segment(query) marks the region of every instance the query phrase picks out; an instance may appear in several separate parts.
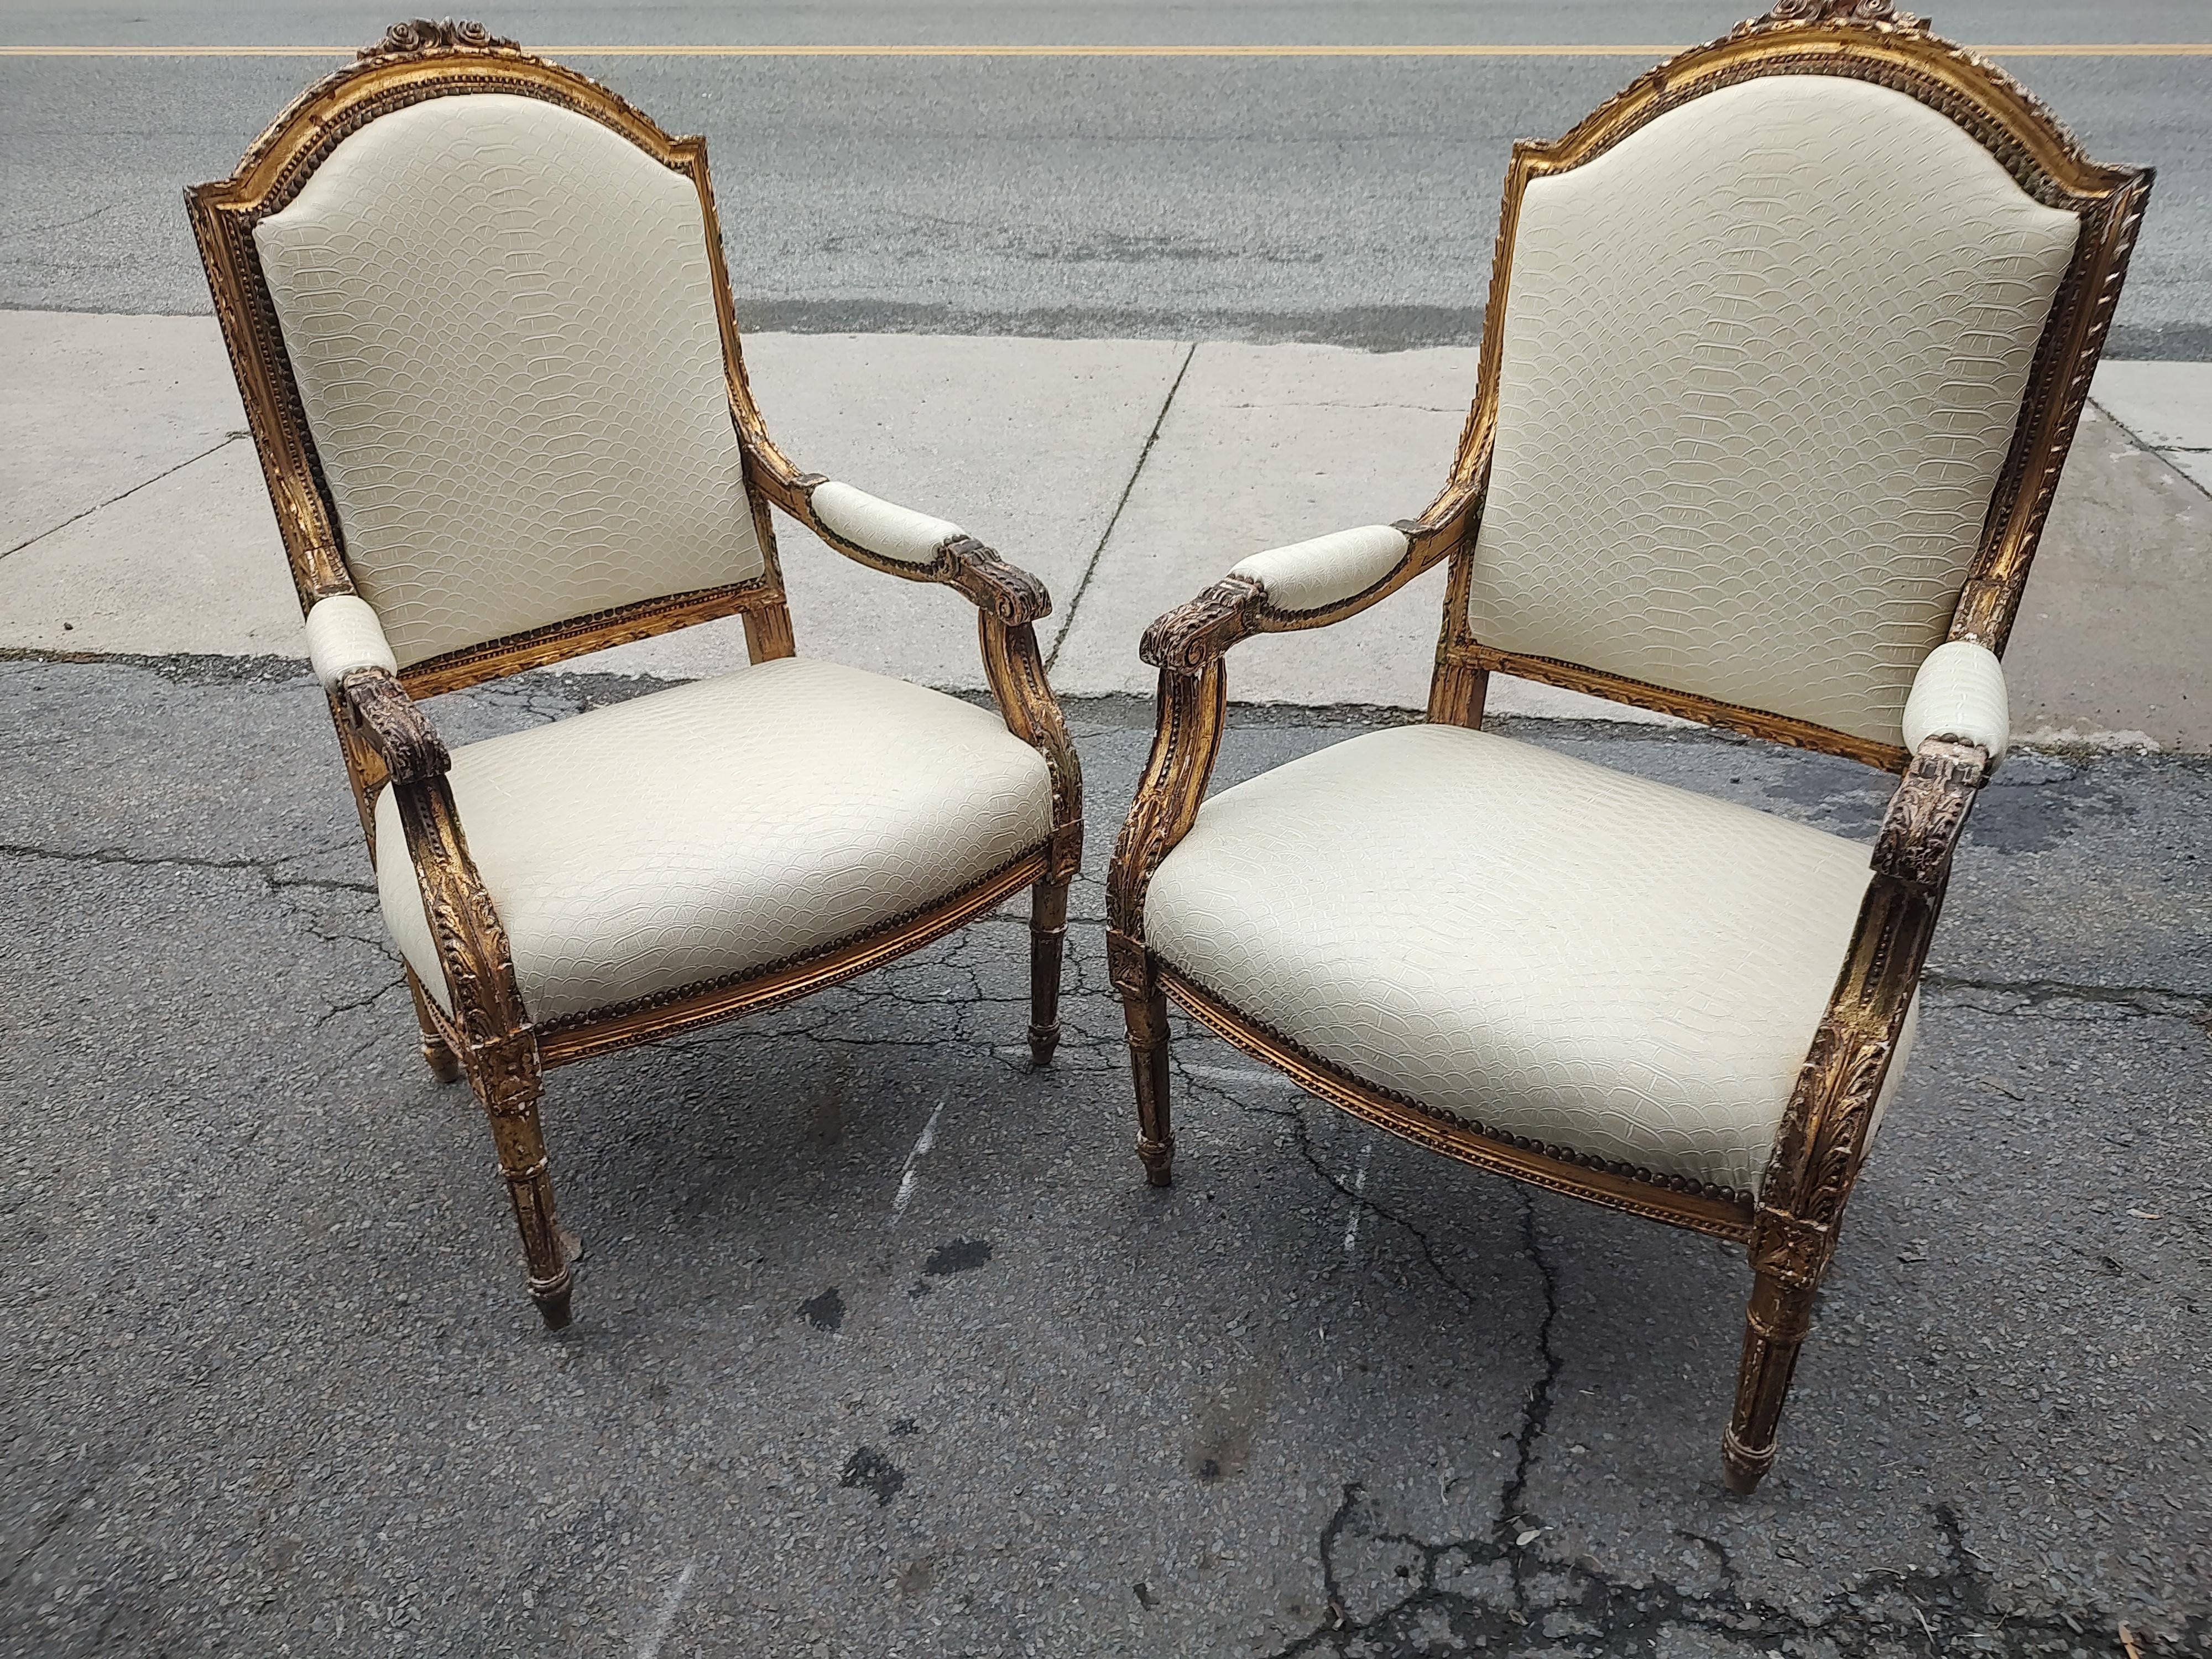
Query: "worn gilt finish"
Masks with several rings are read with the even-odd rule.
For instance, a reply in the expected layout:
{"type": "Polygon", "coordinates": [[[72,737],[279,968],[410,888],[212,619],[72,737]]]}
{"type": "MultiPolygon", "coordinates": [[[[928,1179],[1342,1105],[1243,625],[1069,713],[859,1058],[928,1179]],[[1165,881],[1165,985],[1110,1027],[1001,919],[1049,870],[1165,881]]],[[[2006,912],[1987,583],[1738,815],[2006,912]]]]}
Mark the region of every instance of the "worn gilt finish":
{"type": "Polygon", "coordinates": [[[641,601],[440,655],[398,671],[364,670],[348,676],[330,702],[363,830],[376,854],[373,804],[380,789],[392,788],[446,984],[450,1014],[409,974],[425,1060],[442,1082],[466,1078],[487,1113],[520,1235],[532,1291],[550,1328],[568,1322],[574,1241],[558,1227],[538,1108],[544,1069],[791,1000],[838,982],[938,939],[1028,887],[1033,888],[1030,1048],[1040,1064],[1054,1052],[1068,885],[1081,859],[1080,768],[1045,675],[1033,625],[1051,606],[1043,586],[971,537],[951,537],[927,565],[886,560],[827,531],[810,506],[819,476],[799,471],[772,441],[747,382],[702,139],[672,137],[616,94],[566,67],[528,55],[476,22],[418,19],[393,25],[351,65],[309,87],[252,146],[231,178],[187,190],[186,203],[303,612],[325,596],[353,593],[340,532],[252,235],[256,224],[290,203],[340,141],[375,118],[434,97],[489,91],[540,99],[599,122],[693,183],[700,198],[732,422],[743,451],[749,506],[764,567],[741,583],[641,601]],[[984,670],[1010,731],[1042,753],[1050,770],[1054,827],[1046,839],[970,886],[870,931],[738,977],[532,1027],[517,987],[512,957],[497,911],[470,856],[447,778],[450,755],[418,700],[716,617],[742,616],[751,661],[793,656],[793,637],[769,509],[780,507],[846,556],[901,578],[948,586],[977,605],[984,670]]]}
{"type": "Polygon", "coordinates": [[[1995,66],[1930,34],[1925,22],[1882,0],[1782,0],[1771,12],[1653,69],[1555,143],[1517,144],[1504,188],[1475,395],[1444,489],[1421,519],[1398,526],[1412,540],[1401,564],[1365,591],[1323,611],[1275,611],[1258,583],[1231,576],[1152,624],[1141,649],[1159,672],[1157,738],[1109,872],[1109,969],[1127,1014],[1142,1161],[1154,1185],[1171,1181],[1174,1146],[1168,1088],[1166,1003],[1170,997],[1201,1024],[1341,1108],[1438,1152],[1589,1201],[1746,1243],[1754,1274],[1735,1407],[1723,1444],[1728,1486],[1748,1492],[1773,1462],[1779,1414],[1940,908],[1953,853],[1989,764],[1984,750],[1930,738],[1917,752],[1571,664],[1490,648],[1468,631],[1470,560],[1495,442],[1502,336],[1520,202],[1531,180],[1582,165],[1684,101],[1754,76],[1801,73],[1851,76],[1905,92],[1972,134],[2037,201],[2075,212],[2083,228],[2038,347],[2021,416],[1949,632],[2002,653],[2107,330],[2151,183],[2149,172],[2095,164],[2027,91],[1995,66]],[[1226,703],[1225,653],[1247,635],[1327,625],[1374,605],[1438,562],[1451,568],[1427,719],[1479,728],[1490,673],[1504,672],[1904,773],[1874,849],[1872,878],[1829,1005],[1812,1041],[1759,1194],[1707,1189],[1484,1132],[1332,1067],[1160,962],[1144,944],[1144,902],[1153,873],[1195,820],[1221,740],[1226,703]]]}

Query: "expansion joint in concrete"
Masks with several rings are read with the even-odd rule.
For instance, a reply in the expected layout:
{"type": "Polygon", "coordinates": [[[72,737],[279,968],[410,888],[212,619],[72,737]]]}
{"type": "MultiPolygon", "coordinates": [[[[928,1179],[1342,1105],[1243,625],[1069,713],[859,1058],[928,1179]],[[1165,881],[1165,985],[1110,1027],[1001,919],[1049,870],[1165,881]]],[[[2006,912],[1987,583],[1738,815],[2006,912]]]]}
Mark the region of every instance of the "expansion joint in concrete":
{"type": "Polygon", "coordinates": [[[215,454],[233,443],[245,440],[249,434],[242,431],[228,432],[223,438],[213,446],[139,482],[116,495],[98,502],[0,552],[0,559],[23,550],[215,454]]]}
{"type": "Polygon", "coordinates": [[[1137,457],[1136,461],[1079,580],[1046,661],[1048,671],[1056,664],[1061,646],[1073,633],[1079,608],[1113,533],[1159,437],[1164,424],[1195,353],[1195,341],[1188,349],[1137,457]]]}

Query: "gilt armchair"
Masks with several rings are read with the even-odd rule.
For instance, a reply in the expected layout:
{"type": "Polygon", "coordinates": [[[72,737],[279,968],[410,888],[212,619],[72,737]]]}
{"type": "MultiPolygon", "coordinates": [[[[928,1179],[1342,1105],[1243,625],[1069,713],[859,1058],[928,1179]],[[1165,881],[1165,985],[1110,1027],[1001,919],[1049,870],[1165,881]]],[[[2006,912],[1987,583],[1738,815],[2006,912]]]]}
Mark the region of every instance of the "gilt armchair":
{"type": "Polygon", "coordinates": [[[1031,1053],[1042,1065],[1054,1051],[1066,891],[1080,855],[1080,774],[1039,656],[1032,623],[1049,609],[1044,588],[956,526],[798,469],[772,442],[747,386],[702,140],[672,137],[611,92],[469,24],[404,23],[286,109],[228,179],[189,190],[187,201],[375,867],[381,908],[410,983],[425,1060],[443,1081],[465,1076],[489,1116],[536,1302],[549,1328],[568,1321],[574,1240],[558,1225],[538,1106],[544,1069],[800,997],[925,944],[1031,887],[1031,1053]],[[981,658],[1000,716],[930,690],[796,654],[769,508],[887,576],[947,586],[978,608],[981,658]],[[742,616],[749,666],[544,726],[449,750],[423,700],[580,653],[730,614],[742,616]]]}
{"type": "Polygon", "coordinates": [[[1771,13],[1648,72],[1558,142],[1516,146],[1507,179],[1474,403],[1449,480],[1423,514],[1257,554],[1146,633],[1141,653],[1159,672],[1157,739],[1109,872],[1109,971],[1125,1006],[1143,1163],[1155,1185],[1172,1179],[1167,1001],[1327,1101],[1437,1152],[1547,1188],[1746,1244],[1753,1276],[1734,1411],[1722,1443],[1727,1486],[1747,1493],[1772,1464],[1779,1414],[1850,1194],[1912,1045],[1923,964],[1967,811],[2009,739],[2001,655],[2115,302],[2152,175],[2095,165],[2018,84],[1880,0],[1786,0],[1771,13]],[[1246,635],[1324,627],[1377,604],[1440,562],[1449,577],[1426,722],[1346,740],[1206,799],[1225,714],[1224,653],[1246,635]],[[1482,731],[1491,673],[1559,685],[1901,774],[1873,848],[1482,731]]]}

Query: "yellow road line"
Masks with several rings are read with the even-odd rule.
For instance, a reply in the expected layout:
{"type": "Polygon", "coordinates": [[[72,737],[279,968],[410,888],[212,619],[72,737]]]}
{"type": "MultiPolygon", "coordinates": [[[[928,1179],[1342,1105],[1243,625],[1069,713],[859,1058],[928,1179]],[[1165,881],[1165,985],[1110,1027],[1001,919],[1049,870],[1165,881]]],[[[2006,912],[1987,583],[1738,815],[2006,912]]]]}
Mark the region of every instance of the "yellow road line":
{"type": "MultiPolygon", "coordinates": [[[[1663,58],[1681,49],[1670,45],[1595,45],[1262,46],[833,46],[594,45],[532,48],[554,57],[796,58],[1663,58]]],[[[0,58],[351,58],[354,48],[293,46],[206,46],[0,45],[0,58]]],[[[2212,57],[2212,42],[2042,43],[1984,46],[1974,50],[1993,57],[2160,58],[2212,57]]]]}

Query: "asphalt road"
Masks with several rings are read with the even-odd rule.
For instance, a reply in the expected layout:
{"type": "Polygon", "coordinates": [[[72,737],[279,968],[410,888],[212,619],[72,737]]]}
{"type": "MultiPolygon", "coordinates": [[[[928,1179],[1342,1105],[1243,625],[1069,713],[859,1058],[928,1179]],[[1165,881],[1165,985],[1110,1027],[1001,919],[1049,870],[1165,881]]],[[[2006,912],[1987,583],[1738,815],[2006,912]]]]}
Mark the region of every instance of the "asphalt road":
{"type": "MultiPolygon", "coordinates": [[[[788,329],[1307,339],[1384,349],[1475,338],[1504,160],[1515,137],[1558,134],[1671,44],[1723,33],[1747,4],[1653,4],[1021,5],[764,7],[494,6],[486,21],[529,46],[1391,44],[1650,45],[1650,58],[1557,53],[1532,57],[731,57],[564,53],[675,128],[708,135],[741,311],[750,325],[788,329]]],[[[0,306],[137,312],[204,313],[208,302],[176,200],[181,184],[222,174],[284,101],[333,58],[0,56],[0,306]]],[[[2014,56],[2004,60],[2103,158],[2155,164],[2161,176],[2121,309],[2112,356],[2212,357],[2212,56],[2014,56]]],[[[0,6],[0,46],[337,46],[369,40],[398,9],[386,5],[194,6],[0,6]]],[[[2212,40],[2204,5],[2149,0],[2089,8],[1983,2],[1943,8],[1937,20],[1965,41],[1999,44],[2212,40]]]]}
{"type": "MultiPolygon", "coordinates": [[[[2146,1658],[2212,1654],[2212,1405],[2201,1354],[2209,1310],[2212,766],[2187,757],[2014,754],[1977,805],[1936,945],[1913,1060],[1869,1164],[1796,1385],[1779,1464],[1753,1501],[1727,1499],[1716,1478],[1748,1283],[1741,1250],[1485,1176],[1369,1130],[1201,1034],[1177,1036],[1178,1185],[1152,1192],[1137,1166],[1120,1016],[1104,975],[1098,872],[1151,736],[1142,699],[1078,703],[1091,850],[1072,903],[1066,1039],[1050,1071],[1030,1067],[1022,1032],[1027,930],[1006,917],[793,1008],[554,1074],[545,1112],[563,1219],[586,1238],[571,1329],[548,1338],[528,1303],[481,1112],[427,1073],[317,690],[296,663],[0,662],[0,942],[11,992],[0,1056],[0,1654],[799,1656],[1619,1656],[1875,1659],[1981,1652],[2119,1659],[2124,1624],[2146,1658]]],[[[1889,781],[1844,761],[1700,732],[1545,722],[1520,736],[1865,840],[1889,781]]],[[[437,702],[456,742],[651,686],[535,674],[437,702]]],[[[1322,718],[1238,711],[1218,778],[1227,783],[1351,733],[1322,718]]]]}

